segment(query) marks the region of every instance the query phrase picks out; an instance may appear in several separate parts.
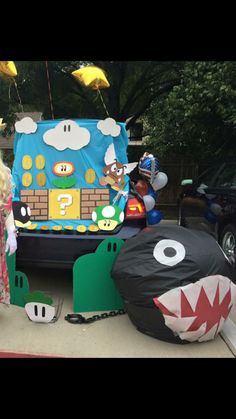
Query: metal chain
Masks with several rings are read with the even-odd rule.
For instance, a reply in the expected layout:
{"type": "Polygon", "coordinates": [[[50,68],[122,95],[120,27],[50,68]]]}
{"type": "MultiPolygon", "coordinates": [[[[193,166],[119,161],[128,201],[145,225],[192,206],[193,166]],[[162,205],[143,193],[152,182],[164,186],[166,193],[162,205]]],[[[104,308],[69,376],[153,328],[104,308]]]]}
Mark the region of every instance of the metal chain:
{"type": "Polygon", "coordinates": [[[92,323],[93,322],[111,317],[114,317],[118,315],[126,314],[126,310],[122,309],[120,309],[116,311],[111,311],[107,313],[103,313],[100,315],[95,315],[87,319],[80,314],[75,313],[69,314],[67,314],[64,319],[71,323],[76,324],[92,323]]]}

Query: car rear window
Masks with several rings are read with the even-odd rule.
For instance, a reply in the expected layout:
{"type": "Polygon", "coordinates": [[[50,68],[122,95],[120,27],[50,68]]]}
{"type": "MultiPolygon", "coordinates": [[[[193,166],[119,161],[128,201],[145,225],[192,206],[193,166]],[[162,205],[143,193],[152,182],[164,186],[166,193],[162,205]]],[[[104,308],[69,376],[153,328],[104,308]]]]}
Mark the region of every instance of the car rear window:
{"type": "Polygon", "coordinates": [[[229,188],[236,187],[236,164],[230,164],[225,164],[223,168],[216,179],[214,185],[216,187],[229,188]]]}

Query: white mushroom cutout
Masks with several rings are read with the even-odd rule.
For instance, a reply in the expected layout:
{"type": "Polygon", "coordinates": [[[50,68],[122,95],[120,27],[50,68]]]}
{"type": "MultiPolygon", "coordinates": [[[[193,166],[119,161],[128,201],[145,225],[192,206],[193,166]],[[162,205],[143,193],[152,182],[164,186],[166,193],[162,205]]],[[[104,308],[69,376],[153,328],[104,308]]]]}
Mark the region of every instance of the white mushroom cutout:
{"type": "Polygon", "coordinates": [[[123,210],[119,207],[115,205],[104,205],[95,209],[92,213],[92,220],[97,223],[100,230],[111,231],[115,229],[117,225],[121,224],[124,220],[124,214],[123,210]]]}

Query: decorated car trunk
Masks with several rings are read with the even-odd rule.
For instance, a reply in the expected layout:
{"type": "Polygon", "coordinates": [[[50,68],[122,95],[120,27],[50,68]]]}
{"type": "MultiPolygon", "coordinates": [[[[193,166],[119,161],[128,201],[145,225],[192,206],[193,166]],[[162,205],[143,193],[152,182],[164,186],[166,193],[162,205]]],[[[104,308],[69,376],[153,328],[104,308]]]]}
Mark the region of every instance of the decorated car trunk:
{"type": "Polygon", "coordinates": [[[220,331],[232,308],[236,301],[236,272],[214,238],[205,232],[185,229],[178,226],[159,226],[157,227],[148,227],[135,237],[126,241],[113,265],[112,276],[123,299],[130,318],[139,331],[159,339],[175,343],[183,343],[213,339],[220,331]]]}
{"type": "Polygon", "coordinates": [[[95,232],[101,230],[114,230],[124,219],[123,211],[127,200],[127,194],[129,190],[129,179],[127,175],[138,163],[128,164],[126,151],[128,142],[125,124],[119,123],[110,118],[101,121],[80,119],[68,120],[55,120],[35,122],[27,117],[16,123],[16,133],[14,150],[15,158],[12,172],[14,184],[14,214],[17,227],[30,230],[53,231],[72,231],[76,233],[83,233],[87,231],[95,232]]]}

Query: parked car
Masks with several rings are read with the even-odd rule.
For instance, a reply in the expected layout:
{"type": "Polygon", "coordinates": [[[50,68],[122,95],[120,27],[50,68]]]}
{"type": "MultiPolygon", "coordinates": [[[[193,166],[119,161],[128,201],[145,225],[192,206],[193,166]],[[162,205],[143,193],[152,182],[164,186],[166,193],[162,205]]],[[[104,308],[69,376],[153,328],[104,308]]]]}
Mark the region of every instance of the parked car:
{"type": "Polygon", "coordinates": [[[14,188],[13,195],[13,208],[16,225],[19,231],[16,263],[18,268],[31,267],[43,267],[72,268],[75,261],[79,256],[93,252],[104,239],[112,237],[125,240],[136,235],[140,230],[146,226],[146,213],[142,197],[138,195],[128,175],[135,166],[135,163],[128,164],[127,152],[128,138],[125,123],[118,123],[109,119],[104,121],[80,119],[68,120],[54,120],[34,122],[29,118],[25,118],[16,124],[16,132],[14,144],[14,151],[15,157],[12,171],[14,188]],[[122,217],[115,219],[118,209],[122,212],[122,217]],[[107,215],[114,203],[114,214],[107,215]],[[98,225],[104,221],[105,229],[98,225]]]}
{"type": "Polygon", "coordinates": [[[31,232],[25,229],[19,229],[18,246],[16,257],[17,268],[31,267],[71,269],[76,259],[80,256],[94,252],[102,240],[113,237],[126,240],[138,234],[146,225],[146,214],[144,205],[142,199],[136,192],[132,184],[130,185],[129,197],[125,209],[125,218],[123,223],[110,232],[101,231],[93,234],[89,232],[83,235],[79,235],[66,232],[54,233],[31,232]]]}
{"type": "Polygon", "coordinates": [[[235,264],[236,244],[236,161],[230,161],[221,163],[209,168],[196,179],[185,179],[181,181],[182,191],[178,201],[179,215],[178,220],[178,224],[187,228],[200,229],[213,234],[218,241],[223,250],[229,259],[235,264]]]}

